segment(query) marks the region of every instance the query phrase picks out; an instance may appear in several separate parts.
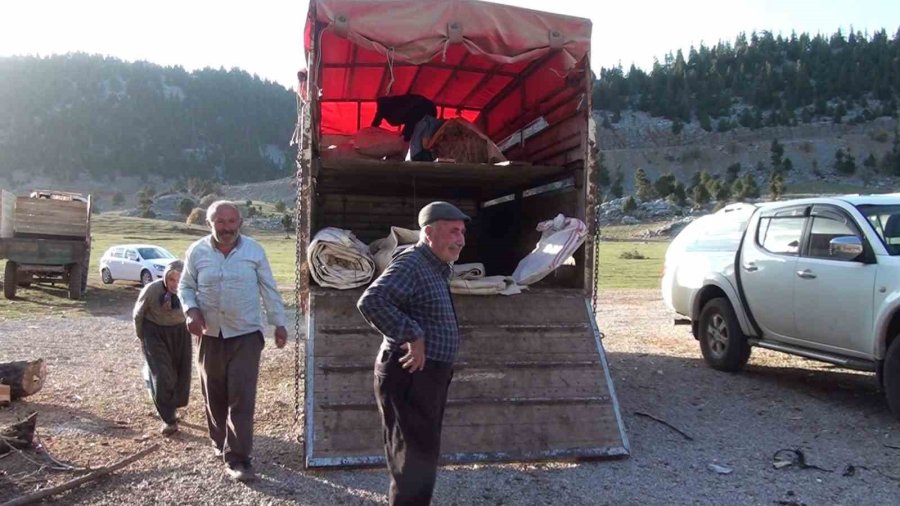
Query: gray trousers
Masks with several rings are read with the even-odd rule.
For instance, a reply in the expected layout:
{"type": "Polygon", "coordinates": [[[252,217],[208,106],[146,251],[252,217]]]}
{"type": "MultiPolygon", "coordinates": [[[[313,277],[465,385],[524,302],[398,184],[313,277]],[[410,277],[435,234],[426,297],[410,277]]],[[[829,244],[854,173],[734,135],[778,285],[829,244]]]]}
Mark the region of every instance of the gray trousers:
{"type": "Polygon", "coordinates": [[[191,336],[184,324],[165,326],[158,325],[145,319],[142,325],[143,340],[142,348],[150,373],[150,387],[153,400],[160,418],[166,423],[171,424],[176,422],[176,408],[188,406],[191,378],[191,359],[192,351],[191,336]]]}
{"type": "Polygon", "coordinates": [[[215,446],[223,451],[225,463],[249,463],[253,444],[253,423],[260,358],[264,345],[263,335],[259,331],[226,339],[204,335],[201,339],[198,358],[202,390],[205,402],[207,423],[210,438],[215,446]]]}

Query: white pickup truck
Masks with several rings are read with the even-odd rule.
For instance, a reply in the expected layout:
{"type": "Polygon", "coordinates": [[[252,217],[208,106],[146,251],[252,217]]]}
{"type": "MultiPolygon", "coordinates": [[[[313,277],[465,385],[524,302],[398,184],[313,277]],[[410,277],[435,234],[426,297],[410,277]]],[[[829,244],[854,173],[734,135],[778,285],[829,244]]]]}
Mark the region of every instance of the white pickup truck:
{"type": "Polygon", "coordinates": [[[711,367],[725,371],[738,371],[747,363],[753,345],[855,369],[875,372],[893,414],[900,419],[900,230],[900,194],[885,195],[814,198],[756,205],[736,204],[693,222],[674,239],[666,254],[661,293],[667,305],[691,324],[692,333],[699,341],[703,357],[711,367]]]}

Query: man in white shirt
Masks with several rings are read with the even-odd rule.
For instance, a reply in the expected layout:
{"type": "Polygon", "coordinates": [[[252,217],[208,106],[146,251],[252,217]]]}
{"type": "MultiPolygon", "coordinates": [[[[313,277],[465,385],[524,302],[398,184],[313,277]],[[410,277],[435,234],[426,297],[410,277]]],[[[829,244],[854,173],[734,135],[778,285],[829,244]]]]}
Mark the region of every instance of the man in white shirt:
{"type": "Polygon", "coordinates": [[[254,478],[251,462],[255,400],[260,358],[264,343],[260,299],[265,307],[269,324],[275,326],[275,343],[278,348],[284,347],[287,340],[284,309],[265,252],[258,242],[240,234],[242,218],[236,205],[228,201],[216,201],[207,210],[207,220],[212,233],[194,243],[187,250],[184,270],[178,290],[186,316],[187,328],[199,341],[199,366],[209,434],[218,455],[223,455],[229,476],[242,482],[254,478]]]}

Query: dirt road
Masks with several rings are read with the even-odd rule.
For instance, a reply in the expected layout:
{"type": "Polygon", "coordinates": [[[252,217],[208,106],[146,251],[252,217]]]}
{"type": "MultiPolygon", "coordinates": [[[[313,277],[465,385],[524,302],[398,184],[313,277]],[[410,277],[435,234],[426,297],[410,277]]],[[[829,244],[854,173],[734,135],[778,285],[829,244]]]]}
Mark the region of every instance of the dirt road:
{"type": "MultiPolygon", "coordinates": [[[[454,466],[441,468],[434,504],[850,504],[900,504],[900,424],[891,418],[871,376],[755,349],[748,370],[735,376],[714,371],[703,365],[697,345],[684,327],[673,327],[656,290],[620,290],[603,293],[600,323],[631,446],[632,457],[615,461],[454,466]],[[784,448],[801,449],[808,464],[822,468],[773,468],[773,454],[784,448]],[[638,412],[666,421],[683,434],[638,412]]],[[[259,479],[248,486],[229,482],[206,440],[201,395],[195,378],[190,405],[184,413],[183,432],[168,440],[156,435],[157,421],[139,376],[141,357],[130,327],[129,309],[126,304],[94,317],[0,321],[0,361],[43,356],[48,362],[50,379],[42,392],[9,408],[0,408],[0,426],[37,410],[40,439],[58,460],[80,466],[98,466],[114,461],[159,441],[161,450],[110,477],[57,498],[67,504],[365,504],[385,502],[386,474],[382,469],[310,472],[302,469],[299,445],[292,436],[293,388],[293,349],[278,350],[268,341],[264,354],[258,402],[255,457],[259,479]]],[[[39,470],[40,454],[0,457],[0,503],[27,492],[73,478],[73,473],[39,470]]]]}

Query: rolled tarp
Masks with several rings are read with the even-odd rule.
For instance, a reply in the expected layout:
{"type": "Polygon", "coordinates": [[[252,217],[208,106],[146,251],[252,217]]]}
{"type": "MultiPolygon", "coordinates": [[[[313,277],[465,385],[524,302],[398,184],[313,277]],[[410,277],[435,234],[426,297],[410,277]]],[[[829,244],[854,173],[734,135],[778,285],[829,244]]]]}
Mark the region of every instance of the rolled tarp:
{"type": "Polygon", "coordinates": [[[373,279],[375,272],[375,262],[367,246],[356,238],[352,231],[331,227],[326,227],[317,232],[308,248],[308,259],[311,275],[317,284],[323,287],[342,289],[352,289],[367,284],[373,279]]]}

